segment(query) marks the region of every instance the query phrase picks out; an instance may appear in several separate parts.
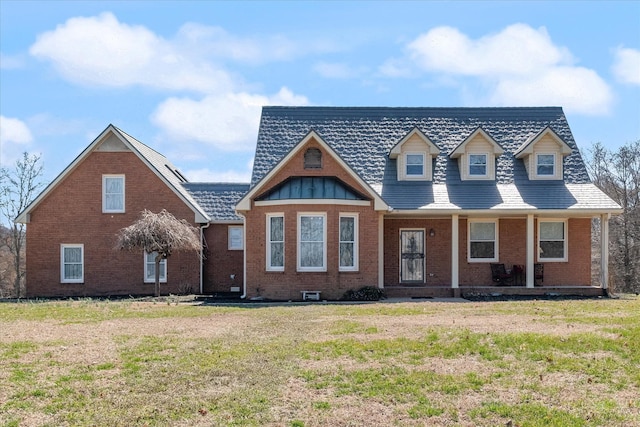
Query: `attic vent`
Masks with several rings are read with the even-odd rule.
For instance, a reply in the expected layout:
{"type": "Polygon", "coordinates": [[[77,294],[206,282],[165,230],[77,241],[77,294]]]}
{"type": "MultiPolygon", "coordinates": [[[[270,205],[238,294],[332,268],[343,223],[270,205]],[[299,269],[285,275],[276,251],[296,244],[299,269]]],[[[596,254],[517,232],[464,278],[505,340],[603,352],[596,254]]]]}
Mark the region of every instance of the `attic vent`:
{"type": "Polygon", "coordinates": [[[322,169],[322,154],[320,150],[316,148],[310,148],[305,152],[304,159],[304,169],[322,169]]]}

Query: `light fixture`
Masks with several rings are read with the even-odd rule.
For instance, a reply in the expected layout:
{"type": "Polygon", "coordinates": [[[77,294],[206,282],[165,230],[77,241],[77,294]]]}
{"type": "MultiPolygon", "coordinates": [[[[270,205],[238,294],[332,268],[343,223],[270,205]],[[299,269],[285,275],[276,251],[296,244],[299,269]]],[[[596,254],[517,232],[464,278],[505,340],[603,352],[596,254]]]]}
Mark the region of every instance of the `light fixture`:
{"type": "Polygon", "coordinates": [[[429,231],[429,235],[430,237],[434,237],[435,235],[435,231],[432,227],[429,231]]]}

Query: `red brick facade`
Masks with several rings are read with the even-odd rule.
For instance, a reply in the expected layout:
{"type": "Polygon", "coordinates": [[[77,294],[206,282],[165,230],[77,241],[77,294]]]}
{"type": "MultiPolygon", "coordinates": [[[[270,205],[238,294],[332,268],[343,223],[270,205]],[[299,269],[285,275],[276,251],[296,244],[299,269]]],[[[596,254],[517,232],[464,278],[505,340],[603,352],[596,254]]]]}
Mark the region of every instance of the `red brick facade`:
{"type": "MultiPolygon", "coordinates": [[[[92,152],[52,190],[47,195],[32,211],[27,229],[27,296],[70,296],[147,295],[153,293],[153,283],[144,283],[144,260],[142,252],[127,252],[113,250],[118,230],[132,224],[144,208],[156,212],[166,209],[178,218],[184,218],[193,224],[194,212],[132,152],[92,152]],[[102,213],[102,174],[125,174],[125,213],[102,213]],[[84,244],[84,283],[61,283],[61,244],[84,244]]],[[[199,258],[197,253],[174,253],[167,261],[167,283],[161,283],[161,292],[165,294],[188,290],[199,291],[199,258]]]]}
{"type": "MultiPolygon", "coordinates": [[[[243,272],[244,252],[241,250],[229,250],[228,231],[231,224],[211,224],[204,232],[206,243],[203,277],[203,294],[214,294],[222,292],[230,292],[232,288],[238,288],[242,290],[244,277],[243,272]]],[[[232,224],[236,226],[243,224],[232,224]]]]}

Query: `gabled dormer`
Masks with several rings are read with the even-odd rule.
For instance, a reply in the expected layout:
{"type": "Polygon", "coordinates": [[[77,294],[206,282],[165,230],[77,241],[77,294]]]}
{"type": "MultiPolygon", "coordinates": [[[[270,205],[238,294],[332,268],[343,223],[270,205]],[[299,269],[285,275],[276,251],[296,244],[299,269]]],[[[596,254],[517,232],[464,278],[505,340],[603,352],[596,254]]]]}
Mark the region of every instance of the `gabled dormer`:
{"type": "Polygon", "coordinates": [[[432,170],[432,159],[440,153],[439,148],[422,132],[418,128],[414,128],[391,149],[389,155],[390,159],[396,159],[397,163],[397,177],[398,181],[413,180],[432,181],[432,170]]]}
{"type": "Polygon", "coordinates": [[[528,139],[521,146],[513,155],[518,159],[522,159],[528,174],[530,180],[563,180],[563,158],[571,154],[572,149],[551,127],[547,126],[542,131],[528,139]]]}
{"type": "Polygon", "coordinates": [[[479,127],[452,150],[449,156],[453,159],[458,159],[461,180],[495,180],[495,170],[496,158],[504,152],[503,148],[485,131],[479,127]]]}

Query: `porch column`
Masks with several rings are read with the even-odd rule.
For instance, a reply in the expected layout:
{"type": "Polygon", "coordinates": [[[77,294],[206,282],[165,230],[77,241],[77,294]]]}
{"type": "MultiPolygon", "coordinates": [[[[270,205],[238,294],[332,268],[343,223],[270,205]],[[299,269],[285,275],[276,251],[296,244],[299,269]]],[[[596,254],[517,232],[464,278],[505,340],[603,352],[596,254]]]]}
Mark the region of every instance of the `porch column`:
{"type": "Polygon", "coordinates": [[[379,212],[378,219],[378,287],[383,290],[384,287],[384,214],[379,212]]]}
{"type": "Polygon", "coordinates": [[[459,215],[453,214],[451,220],[452,233],[451,242],[451,288],[459,288],[459,215]]]}
{"type": "Polygon", "coordinates": [[[608,289],[608,279],[609,275],[608,271],[609,257],[609,214],[602,214],[600,218],[600,230],[601,234],[600,238],[601,242],[601,261],[600,259],[601,267],[601,285],[602,289],[608,289]]]}
{"type": "Polygon", "coordinates": [[[533,288],[535,284],[534,267],[535,254],[536,248],[534,236],[534,214],[527,214],[527,223],[526,227],[527,233],[526,266],[526,288],[533,288]]]}

